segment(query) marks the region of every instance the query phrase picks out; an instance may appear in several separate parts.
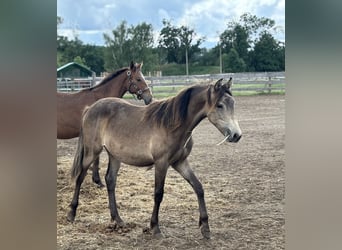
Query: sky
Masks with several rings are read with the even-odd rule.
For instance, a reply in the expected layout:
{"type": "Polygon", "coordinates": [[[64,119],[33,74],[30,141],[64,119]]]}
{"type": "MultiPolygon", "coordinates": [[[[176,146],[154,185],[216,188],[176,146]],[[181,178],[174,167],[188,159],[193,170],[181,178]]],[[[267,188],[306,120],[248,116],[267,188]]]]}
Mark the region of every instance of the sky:
{"type": "Polygon", "coordinates": [[[164,19],[171,20],[171,23],[177,27],[184,25],[194,30],[199,38],[205,36],[206,41],[202,43],[200,47],[212,48],[217,45],[219,36],[227,27],[227,23],[234,20],[238,21],[240,16],[247,12],[258,17],[266,17],[274,20],[277,27],[277,31],[272,33],[276,39],[285,42],[285,0],[170,0],[168,1],[158,0],[57,0],[57,16],[62,17],[63,22],[58,29],[58,35],[62,35],[72,39],[76,36],[86,44],[100,45],[104,45],[103,33],[109,33],[119,25],[124,19],[129,26],[133,25],[135,26],[143,22],[152,24],[156,40],[157,40],[159,32],[163,27],[162,20],[164,19]]]}

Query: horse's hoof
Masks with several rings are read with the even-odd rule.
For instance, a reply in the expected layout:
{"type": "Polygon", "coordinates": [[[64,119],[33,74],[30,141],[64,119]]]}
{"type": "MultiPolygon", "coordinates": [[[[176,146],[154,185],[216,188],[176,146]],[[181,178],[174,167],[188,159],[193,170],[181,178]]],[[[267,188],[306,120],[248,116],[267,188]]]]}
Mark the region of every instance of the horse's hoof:
{"type": "Polygon", "coordinates": [[[158,226],[156,226],[152,228],[151,229],[153,239],[160,239],[164,238],[164,237],[160,230],[158,226]]]}
{"type": "Polygon", "coordinates": [[[98,182],[97,187],[101,189],[101,188],[105,187],[105,185],[101,183],[99,183],[98,182]]]}
{"type": "Polygon", "coordinates": [[[111,218],[111,222],[113,226],[113,227],[118,228],[123,228],[127,227],[127,225],[121,218],[117,219],[115,219],[111,218]]]}
{"type": "Polygon", "coordinates": [[[67,220],[70,222],[74,222],[75,218],[75,213],[71,212],[73,211],[68,211],[70,212],[67,214],[67,220]]]}
{"type": "Polygon", "coordinates": [[[211,235],[210,237],[210,232],[209,228],[203,227],[201,228],[201,232],[204,238],[206,239],[210,239],[211,235]]]}
{"type": "Polygon", "coordinates": [[[164,235],[163,234],[159,232],[160,233],[154,233],[153,235],[153,239],[159,240],[164,238],[164,235]]]}
{"type": "Polygon", "coordinates": [[[115,222],[117,226],[117,227],[122,228],[126,228],[129,226],[125,225],[127,224],[122,221],[118,221],[120,222],[116,221],[115,222]]]}
{"type": "Polygon", "coordinates": [[[96,184],[98,188],[102,188],[105,187],[105,186],[100,179],[94,178],[92,178],[93,183],[95,183],[96,184]]]}

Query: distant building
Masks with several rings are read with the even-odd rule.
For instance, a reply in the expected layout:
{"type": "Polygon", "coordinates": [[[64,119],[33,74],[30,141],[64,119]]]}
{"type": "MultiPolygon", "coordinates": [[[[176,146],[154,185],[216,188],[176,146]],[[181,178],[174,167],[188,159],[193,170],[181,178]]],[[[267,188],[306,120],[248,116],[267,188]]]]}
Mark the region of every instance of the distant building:
{"type": "Polygon", "coordinates": [[[58,68],[57,69],[57,78],[71,80],[77,78],[90,78],[94,77],[95,74],[96,73],[86,67],[75,62],[70,62],[58,68]]]}
{"type": "Polygon", "coordinates": [[[60,92],[69,92],[78,91],[84,88],[88,88],[96,84],[96,73],[86,67],[75,62],[71,62],[62,66],[57,69],[57,90],[60,92]]]}

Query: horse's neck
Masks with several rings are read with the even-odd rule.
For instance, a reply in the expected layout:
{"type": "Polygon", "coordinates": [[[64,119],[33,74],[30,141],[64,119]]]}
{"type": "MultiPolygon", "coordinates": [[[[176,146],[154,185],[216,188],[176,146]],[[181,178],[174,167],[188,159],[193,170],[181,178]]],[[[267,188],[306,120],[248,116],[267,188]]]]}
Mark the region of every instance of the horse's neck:
{"type": "Polygon", "coordinates": [[[180,126],[185,129],[184,133],[186,134],[190,132],[191,133],[194,128],[207,116],[206,104],[206,100],[205,96],[203,92],[201,92],[194,98],[191,99],[189,103],[188,108],[188,113],[187,118],[184,123],[184,126],[180,126]]]}
{"type": "Polygon", "coordinates": [[[97,99],[100,99],[106,97],[117,97],[121,98],[126,92],[127,90],[125,84],[125,79],[122,73],[108,82],[101,86],[100,86],[92,91],[94,91],[94,97],[95,95],[97,99]]]}

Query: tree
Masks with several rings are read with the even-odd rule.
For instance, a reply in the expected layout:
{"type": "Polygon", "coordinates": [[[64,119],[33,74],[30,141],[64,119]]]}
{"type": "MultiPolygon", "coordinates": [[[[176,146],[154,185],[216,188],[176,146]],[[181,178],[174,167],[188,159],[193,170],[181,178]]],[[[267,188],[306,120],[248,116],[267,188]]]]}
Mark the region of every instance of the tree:
{"type": "Polygon", "coordinates": [[[128,27],[126,21],[122,21],[121,24],[112,31],[111,35],[104,34],[105,44],[106,42],[105,57],[105,66],[106,70],[111,71],[114,69],[116,69],[128,66],[132,60],[138,62],[145,61],[143,70],[148,70],[152,68],[151,65],[158,59],[153,51],[153,30],[152,25],[144,23],[134,26],[128,27]]]}
{"type": "Polygon", "coordinates": [[[112,31],[112,36],[104,33],[104,38],[106,46],[105,55],[105,69],[110,72],[116,69],[129,65],[130,59],[127,54],[129,49],[127,41],[128,39],[128,31],[127,22],[123,21],[112,31]]]}
{"type": "Polygon", "coordinates": [[[85,60],[79,56],[76,56],[73,60],[73,62],[75,62],[88,68],[89,68],[86,64],[85,60]]]}
{"type": "Polygon", "coordinates": [[[57,39],[57,53],[61,54],[60,55],[57,59],[59,59],[59,63],[62,64],[62,65],[72,61],[78,56],[82,57],[82,48],[83,44],[82,41],[77,38],[74,40],[70,40],[66,37],[62,36],[58,36],[57,39]]]}
{"type": "Polygon", "coordinates": [[[153,34],[153,29],[152,25],[144,22],[136,26],[132,26],[129,30],[130,38],[129,42],[130,46],[132,55],[131,57],[133,61],[141,62],[144,61],[144,70],[149,71],[153,70],[154,67],[157,63],[157,55],[153,47],[154,43],[153,34]]]}
{"type": "Polygon", "coordinates": [[[199,52],[195,53],[193,60],[197,63],[194,64],[205,66],[219,65],[219,47],[217,46],[211,49],[203,48],[201,48],[199,52]]]}
{"type": "Polygon", "coordinates": [[[284,56],[285,48],[280,45],[269,32],[264,32],[256,43],[254,49],[254,56],[253,61],[256,71],[280,71],[285,70],[285,66],[284,62],[285,60],[284,56]]]}
{"type": "Polygon", "coordinates": [[[229,53],[228,54],[224,54],[223,59],[223,71],[226,72],[241,72],[245,71],[246,67],[246,65],[243,59],[239,57],[239,55],[237,51],[233,48],[229,51],[229,53]]]}
{"type": "Polygon", "coordinates": [[[167,63],[175,63],[184,64],[186,60],[185,56],[187,51],[188,55],[189,61],[194,57],[196,53],[200,52],[200,47],[199,49],[200,44],[204,41],[203,37],[195,40],[196,32],[188,27],[183,25],[179,27],[172,25],[170,21],[164,19],[163,24],[164,26],[160,32],[159,43],[158,47],[160,51],[160,55],[165,57],[167,63]]]}
{"type": "Polygon", "coordinates": [[[164,19],[162,22],[164,26],[160,32],[159,44],[160,56],[165,58],[167,63],[177,63],[178,61],[178,55],[180,47],[180,41],[178,37],[179,35],[179,29],[172,25],[171,22],[164,19]]]}
{"type": "Polygon", "coordinates": [[[81,57],[85,60],[85,64],[93,71],[98,75],[100,75],[100,73],[105,71],[104,66],[104,46],[99,46],[86,44],[81,46],[81,57]]]}
{"type": "MultiPolygon", "coordinates": [[[[103,46],[97,46],[93,45],[85,44],[76,36],[73,40],[69,40],[66,36],[57,35],[57,68],[67,63],[74,61],[85,66],[89,68],[93,71],[98,75],[104,71],[103,46]]],[[[57,31],[63,22],[63,18],[58,16],[57,17],[57,31]]]]}
{"type": "Polygon", "coordinates": [[[246,66],[246,70],[253,70],[252,56],[255,43],[259,38],[261,34],[270,30],[274,28],[275,24],[274,20],[268,18],[262,17],[258,17],[249,13],[244,13],[246,14],[241,15],[239,21],[231,21],[227,24],[227,28],[220,36],[220,41],[222,48],[223,53],[229,54],[230,50],[234,48],[238,54],[241,59],[245,62],[246,66]]]}
{"type": "Polygon", "coordinates": [[[240,24],[235,22],[234,27],[232,23],[232,28],[227,30],[222,33],[220,37],[220,41],[222,45],[222,48],[223,52],[228,54],[233,47],[238,53],[240,56],[244,61],[248,61],[248,51],[251,46],[250,43],[248,30],[240,24]]]}

